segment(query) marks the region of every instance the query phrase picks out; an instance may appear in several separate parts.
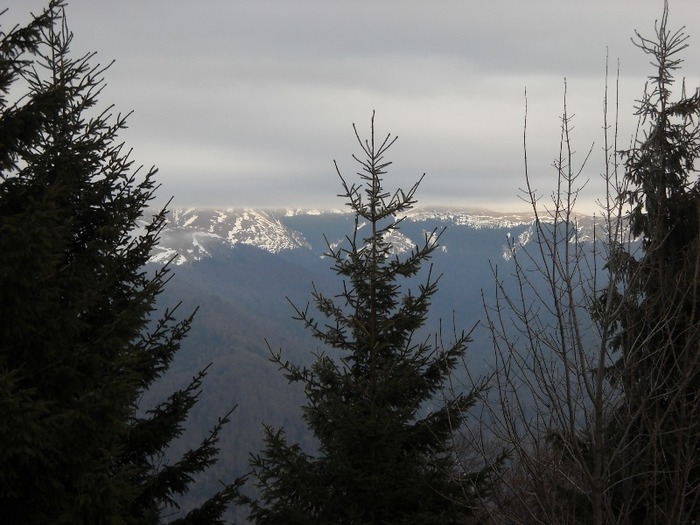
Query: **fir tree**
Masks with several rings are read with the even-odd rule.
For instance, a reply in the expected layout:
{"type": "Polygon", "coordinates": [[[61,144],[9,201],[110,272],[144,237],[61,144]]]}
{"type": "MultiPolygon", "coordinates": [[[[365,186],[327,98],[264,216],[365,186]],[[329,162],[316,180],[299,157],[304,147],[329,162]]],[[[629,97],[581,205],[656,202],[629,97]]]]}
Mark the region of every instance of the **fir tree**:
{"type": "MultiPolygon", "coordinates": [[[[0,505],[5,523],[157,523],[192,486],[194,476],[216,461],[218,433],[230,414],[220,419],[201,444],[170,465],[163,457],[170,443],[181,434],[185,417],[197,399],[205,370],[196,375],[191,383],[148,411],[137,406],[143,394],[168,368],[191,324],[192,315],[178,321],[172,309],[156,320],[155,301],[168,280],[168,266],[151,274],[143,269],[165,223],[165,210],[145,218],[156,188],[154,168],[142,174],[117,136],[126,124],[126,116],[98,110],[97,101],[106,67],[92,65],[94,53],[74,59],[68,52],[72,36],[66,28],[62,1],[55,0],[28,25],[2,34],[0,64],[0,241],[0,505]],[[28,88],[23,97],[12,87],[28,88]]],[[[183,518],[189,523],[216,523],[236,493],[239,482],[224,485],[220,492],[183,518]]]]}
{"type": "Polygon", "coordinates": [[[611,425],[611,430],[623,428],[626,435],[618,436],[625,463],[619,483],[620,515],[629,517],[632,523],[691,523],[700,517],[700,287],[700,190],[697,177],[697,160],[700,155],[700,91],[688,96],[683,84],[680,98],[675,102],[671,99],[674,76],[682,61],[677,55],[687,47],[687,37],[682,30],[673,33],[667,28],[668,8],[665,4],[663,16],[657,25],[655,39],[647,39],[637,33],[637,46],[651,57],[656,70],[636,110],[644,127],[644,134],[631,149],[623,152],[626,180],[631,189],[622,196],[630,206],[629,225],[633,236],[641,241],[641,257],[620,248],[609,263],[624,279],[624,293],[619,296],[620,316],[616,324],[615,345],[619,358],[610,376],[623,387],[625,402],[611,425]]]}
{"type": "Polygon", "coordinates": [[[373,116],[370,139],[364,142],[354,130],[366,159],[355,158],[361,167],[361,184],[349,184],[335,165],[343,185],[343,196],[355,216],[354,231],[338,249],[328,244],[328,254],[335,272],[343,278],[343,289],[333,297],[314,289],[312,296],[316,308],[324,320],[317,321],[309,308],[295,309],[298,318],[327,351],[318,353],[309,368],[285,362],[280,354],[272,356],[290,382],[302,383],[307,400],[302,417],[318,442],[317,454],[306,453],[299,445],[288,443],[283,430],[266,427],[266,448],[252,459],[253,476],[260,491],[259,499],[248,499],[254,520],[260,524],[299,523],[329,524],[346,523],[456,523],[470,515],[469,495],[486,481],[484,472],[459,472],[454,465],[452,438],[479,394],[478,389],[451,399],[439,397],[446,380],[466,351],[469,336],[463,332],[447,347],[420,334],[438,284],[429,271],[415,293],[400,282],[420,275],[421,268],[437,247],[441,232],[426,233],[424,242],[402,258],[395,253],[392,241],[399,228],[402,215],[413,206],[419,181],[407,192],[398,189],[393,195],[383,189],[382,178],[390,163],[383,158],[396,139],[388,135],[382,142],[375,142],[373,116]]]}

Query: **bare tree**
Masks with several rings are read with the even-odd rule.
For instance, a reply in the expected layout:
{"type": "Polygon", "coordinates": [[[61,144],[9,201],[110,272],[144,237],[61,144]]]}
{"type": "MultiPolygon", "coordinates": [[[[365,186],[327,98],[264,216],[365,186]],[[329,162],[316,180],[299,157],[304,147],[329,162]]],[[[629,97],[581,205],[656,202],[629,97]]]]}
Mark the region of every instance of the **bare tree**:
{"type": "Polygon", "coordinates": [[[524,129],[526,198],[536,216],[528,239],[509,239],[510,273],[506,276],[494,265],[495,300],[485,300],[486,322],[492,336],[495,361],[493,387],[480,415],[482,426],[468,439],[481,442],[485,453],[497,443],[509,452],[508,468],[494,469],[503,487],[487,504],[496,523],[689,523],[698,518],[698,477],[700,473],[700,337],[697,292],[700,270],[697,180],[691,180],[700,144],[700,96],[682,94],[679,102],[670,104],[671,72],[681,63],[673,56],[686,46],[684,34],[667,31],[667,5],[653,41],[638,36],[637,45],[653,57],[658,68],[639,106],[640,132],[624,155],[618,155],[617,108],[611,120],[607,70],[603,114],[602,176],[607,190],[599,202],[601,212],[586,226],[575,208],[583,183],[583,171],[595,150],[592,146],[579,161],[572,142],[572,119],[564,95],[560,147],[553,165],[558,178],[550,200],[545,203],[531,184],[527,155],[527,109],[524,129]]]}

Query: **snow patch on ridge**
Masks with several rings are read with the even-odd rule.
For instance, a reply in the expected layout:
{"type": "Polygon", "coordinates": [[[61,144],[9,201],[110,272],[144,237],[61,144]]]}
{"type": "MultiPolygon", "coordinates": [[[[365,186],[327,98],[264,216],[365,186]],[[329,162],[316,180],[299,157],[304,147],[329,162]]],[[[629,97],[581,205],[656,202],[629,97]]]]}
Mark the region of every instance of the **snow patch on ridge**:
{"type": "MultiPolygon", "coordinates": [[[[174,209],[169,214],[169,221],[161,236],[161,244],[155,248],[150,261],[164,263],[176,255],[175,264],[183,264],[213,256],[216,250],[229,249],[240,244],[254,246],[274,254],[290,250],[312,250],[312,244],[301,233],[288,225],[287,219],[302,216],[318,218],[318,229],[322,230],[324,217],[343,214],[350,216],[347,210],[294,209],[296,208],[270,210],[245,208],[207,209],[202,208],[174,209]]],[[[411,210],[402,217],[407,223],[427,223],[422,228],[424,235],[429,234],[433,223],[440,227],[466,227],[476,229],[501,229],[519,236],[514,243],[516,249],[532,241],[534,213],[501,213],[472,209],[426,209],[420,208],[411,210]]],[[[392,245],[392,254],[402,254],[414,249],[417,243],[406,235],[404,230],[390,232],[388,240],[392,245]]],[[[574,228],[580,241],[592,239],[592,217],[578,218],[574,228]]],[[[512,256],[512,249],[505,245],[503,252],[504,259],[512,256]]],[[[362,220],[357,227],[366,231],[367,221],[362,220]]],[[[441,249],[446,252],[448,247],[441,243],[441,249]]],[[[339,244],[331,243],[331,248],[336,248],[339,244]]],[[[421,238],[418,244],[422,245],[425,239],[421,238]]]]}

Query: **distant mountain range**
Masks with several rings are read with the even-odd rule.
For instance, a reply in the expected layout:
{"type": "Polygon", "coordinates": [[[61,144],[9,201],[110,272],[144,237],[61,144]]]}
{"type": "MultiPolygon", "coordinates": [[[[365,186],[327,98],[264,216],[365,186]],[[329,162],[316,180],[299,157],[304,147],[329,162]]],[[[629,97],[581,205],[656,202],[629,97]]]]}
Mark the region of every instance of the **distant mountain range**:
{"type": "MultiPolygon", "coordinates": [[[[321,255],[326,249],[324,235],[332,245],[341,242],[350,231],[352,216],[341,210],[270,209],[271,210],[242,208],[230,209],[213,209],[191,208],[173,210],[170,214],[169,223],[162,236],[160,244],[152,255],[151,261],[161,263],[171,260],[177,265],[187,264],[220,254],[222,250],[238,245],[254,246],[273,254],[289,251],[305,251],[321,255]]],[[[392,240],[398,254],[409,249],[422,240],[407,236],[405,232],[409,229],[413,234],[418,229],[422,229],[421,235],[425,232],[444,228],[503,231],[507,230],[522,233],[532,224],[535,216],[531,213],[497,213],[486,210],[448,209],[416,209],[406,214],[402,231],[392,240]]],[[[590,229],[591,217],[581,217],[582,229],[590,229]]],[[[449,250],[450,246],[442,242],[443,250],[449,250]]]]}
{"type": "MultiPolygon", "coordinates": [[[[303,309],[311,299],[312,285],[332,297],[342,290],[342,283],[332,270],[330,259],[323,257],[329,244],[335,247],[353,233],[355,216],[339,210],[177,209],[172,211],[150,263],[155,267],[172,260],[173,277],[159,301],[159,308],[171,308],[179,303],[182,317],[198,307],[195,322],[168,374],[144,401],[144,406],[186,384],[195,372],[212,362],[199,402],[188,422],[188,430],[177,450],[200,439],[216,418],[235,404],[239,405],[222,439],[222,460],[209,480],[233,477],[246,471],[249,453],[261,450],[261,423],[284,427],[291,441],[314,447],[299,416],[303,397],[298,385],[290,385],[269,360],[270,351],[281,351],[286,360],[309,364],[315,352],[325,352],[294,318],[291,303],[303,309]]],[[[483,210],[438,209],[415,209],[405,216],[392,240],[396,254],[410,249],[435,231],[444,231],[431,260],[433,276],[441,275],[438,292],[433,299],[425,334],[440,332],[447,338],[453,329],[474,330],[467,366],[476,376],[489,370],[491,345],[488,332],[480,326],[484,303],[492,300],[495,280],[492,269],[498,265],[500,281],[507,281],[512,269],[508,238],[527,245],[533,234],[533,215],[525,213],[496,213],[483,210]]],[[[593,220],[589,217],[580,217],[577,226],[584,237],[593,239],[593,220]]],[[[414,288],[426,279],[428,268],[408,285],[414,288]]]]}

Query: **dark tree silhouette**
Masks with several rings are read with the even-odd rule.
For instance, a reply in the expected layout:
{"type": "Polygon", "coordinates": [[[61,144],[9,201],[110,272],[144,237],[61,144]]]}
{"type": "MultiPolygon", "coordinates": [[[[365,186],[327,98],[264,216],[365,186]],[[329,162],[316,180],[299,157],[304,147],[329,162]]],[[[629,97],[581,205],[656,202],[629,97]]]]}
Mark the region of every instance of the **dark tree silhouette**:
{"type": "MultiPolygon", "coordinates": [[[[191,383],[151,409],[137,406],[144,392],[166,371],[193,319],[176,320],[174,308],[156,317],[155,300],[168,281],[168,266],[150,274],[143,268],[165,222],[165,209],[146,218],[156,187],[154,170],[135,169],[127,149],[117,140],[127,118],[97,107],[106,67],[94,64],[94,53],[74,59],[68,52],[72,36],[66,27],[62,1],[55,0],[29,24],[3,33],[0,42],[0,267],[0,503],[5,523],[156,523],[193,484],[193,477],[216,461],[218,433],[230,415],[220,418],[202,444],[171,464],[163,459],[169,444],[181,434],[188,411],[196,402],[205,370],[196,375],[191,383]]],[[[238,482],[223,485],[221,491],[186,516],[187,523],[216,523],[237,491],[238,482]]]]}
{"type": "Polygon", "coordinates": [[[427,233],[423,243],[402,257],[395,253],[393,241],[399,230],[402,214],[413,206],[418,182],[408,191],[385,192],[381,179],[390,163],[384,157],[396,138],[375,139],[373,116],[370,139],[364,142],[354,130],[365,158],[354,157],[360,165],[360,184],[349,184],[335,165],[342,182],[343,196],[355,216],[355,226],[345,243],[337,248],[329,245],[327,255],[345,286],[333,297],[313,289],[314,304],[323,321],[316,320],[310,308],[296,309],[297,317],[324,347],[309,369],[287,362],[277,353],[272,360],[281,367],[289,381],[303,384],[307,400],[303,418],[318,442],[318,452],[314,455],[287,441],[283,430],[266,427],[266,448],[252,459],[253,475],[261,497],[248,500],[256,523],[457,523],[473,512],[465,495],[487,482],[483,472],[460,472],[455,466],[451,438],[480,393],[479,389],[450,399],[439,396],[447,379],[466,350],[469,336],[462,331],[449,346],[420,334],[437,284],[430,271],[414,293],[400,282],[421,275],[421,268],[437,247],[441,231],[427,233]]]}

